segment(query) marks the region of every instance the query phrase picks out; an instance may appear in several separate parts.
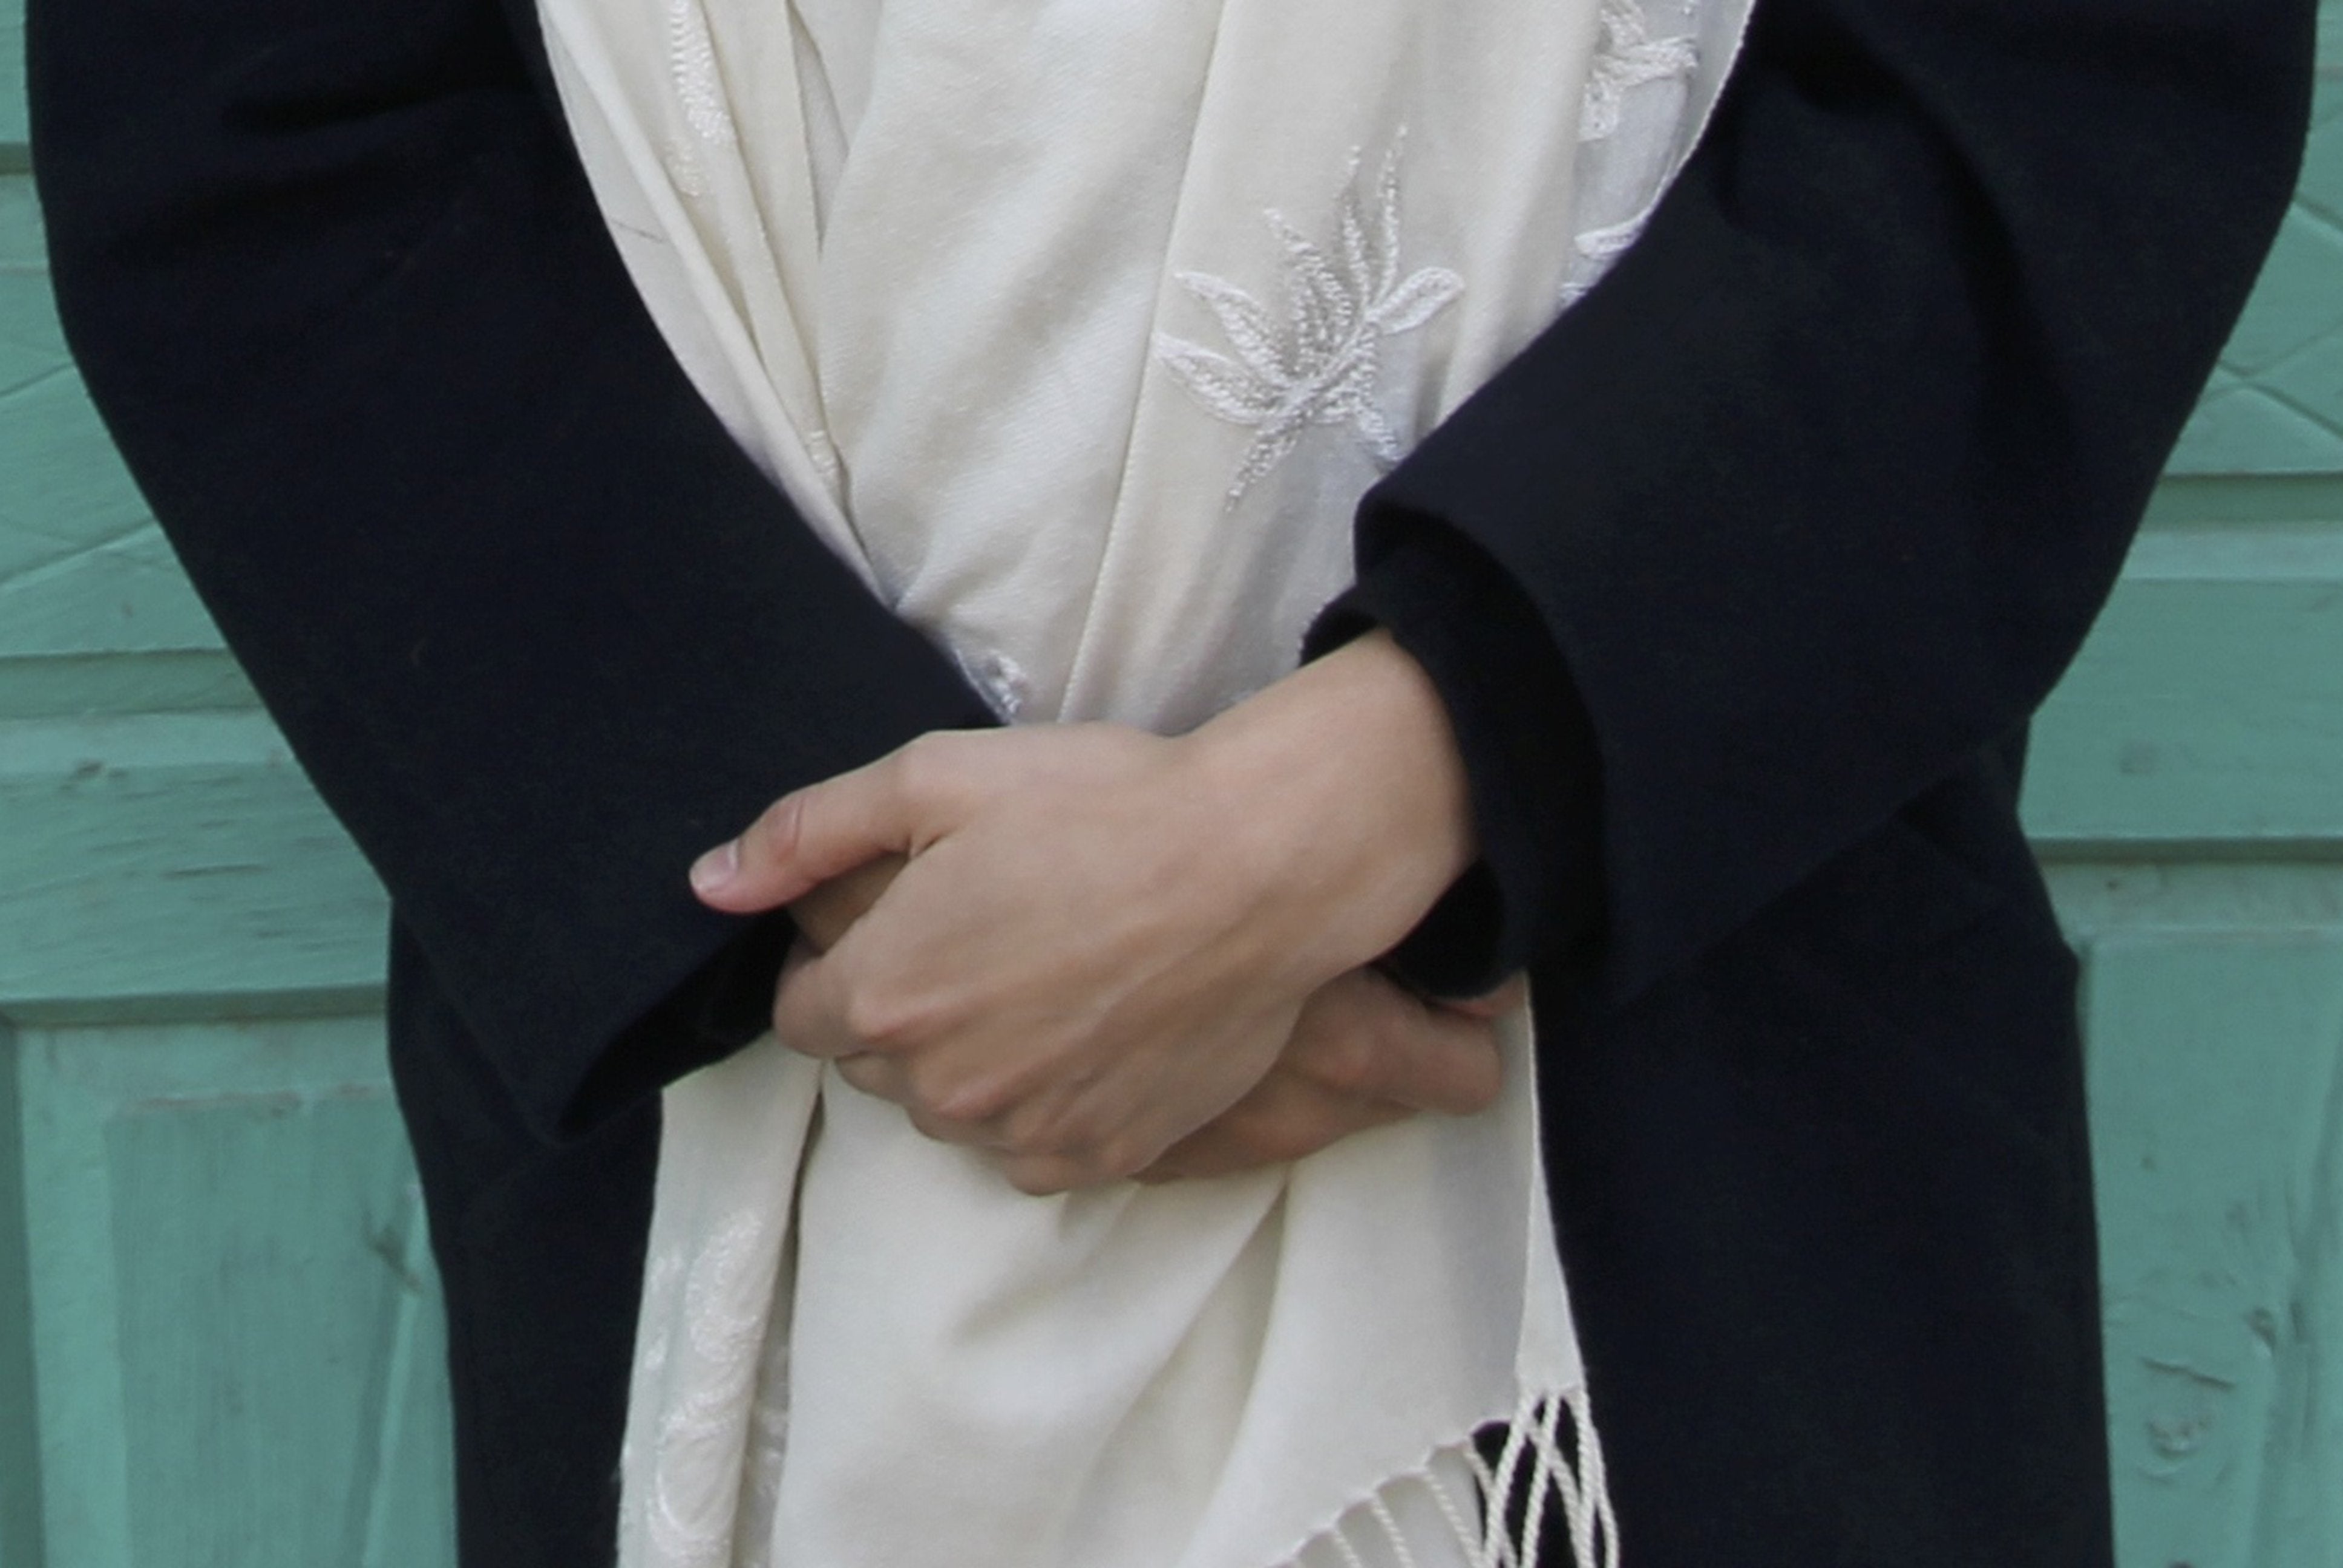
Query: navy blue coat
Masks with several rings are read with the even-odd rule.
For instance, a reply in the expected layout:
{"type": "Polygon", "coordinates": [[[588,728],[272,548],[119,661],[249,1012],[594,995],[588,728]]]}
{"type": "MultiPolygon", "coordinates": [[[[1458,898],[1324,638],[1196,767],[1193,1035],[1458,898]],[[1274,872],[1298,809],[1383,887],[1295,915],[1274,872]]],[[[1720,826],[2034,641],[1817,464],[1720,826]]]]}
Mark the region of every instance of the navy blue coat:
{"type": "MultiPolygon", "coordinates": [[[[1760,0],[1750,45],[1703,148],[1617,270],[1363,500],[1360,581],[1321,633],[1380,619],[1433,671],[1463,744],[1485,855],[1399,957],[1424,984],[1459,989],[1527,965],[1544,1007],[1544,1111],[1556,1206],[1630,1560],[1638,1568],[2107,1564],[2109,1554],[2095,1264],[2072,967],[2015,818],[2024,729],[2105,597],[2153,480],[2249,284],[2290,189],[2308,104],[2311,0],[1760,0]]],[[[392,892],[391,1044],[448,1297],[463,1548],[470,1568],[602,1563],[657,1131],[655,1087],[755,1032],[789,929],[712,916],[688,897],[681,869],[779,793],[985,711],[943,658],[870,598],[738,451],[674,367],[612,253],[561,125],[525,0],[33,0],[27,16],[35,164],[69,338],[123,451],[257,689],[392,892]]]]}

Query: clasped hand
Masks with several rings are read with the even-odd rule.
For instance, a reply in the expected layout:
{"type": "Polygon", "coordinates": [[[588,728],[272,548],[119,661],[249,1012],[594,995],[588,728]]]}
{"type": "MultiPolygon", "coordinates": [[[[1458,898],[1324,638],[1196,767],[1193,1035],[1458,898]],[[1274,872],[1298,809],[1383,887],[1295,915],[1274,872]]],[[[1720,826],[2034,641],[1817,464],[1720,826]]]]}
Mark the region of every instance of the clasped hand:
{"type": "Polygon", "coordinates": [[[1498,1061],[1489,1020],[1510,999],[1455,1009],[1420,1002],[1365,967],[1409,930],[1473,854],[1462,769],[1437,697],[1413,661],[1378,634],[1319,660],[1188,735],[1171,739],[1103,723],[929,735],[871,765],[789,795],[693,869],[701,899],[735,913],[789,906],[807,937],[784,970],[773,1020],[789,1047],[832,1061],[850,1084],[899,1103],[926,1135],[989,1149],[1021,1190],[1046,1193],[1126,1176],[1203,1175],[1306,1153],[1351,1131],[1421,1110],[1473,1111],[1495,1099],[1498,1061]]]}

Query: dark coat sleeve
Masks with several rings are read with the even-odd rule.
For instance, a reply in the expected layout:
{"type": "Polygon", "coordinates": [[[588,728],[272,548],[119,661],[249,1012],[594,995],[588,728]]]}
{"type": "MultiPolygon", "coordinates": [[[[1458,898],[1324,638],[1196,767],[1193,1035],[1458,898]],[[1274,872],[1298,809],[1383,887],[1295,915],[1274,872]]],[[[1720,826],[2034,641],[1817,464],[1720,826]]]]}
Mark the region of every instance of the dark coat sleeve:
{"type": "Polygon", "coordinates": [[[2154,480],[2247,294],[2293,186],[2308,111],[2315,7],[2308,0],[2043,0],[1993,7],[1956,0],[1758,0],[1751,38],[1711,131],[1640,242],[1602,283],[1366,498],[1357,531],[1362,581],[1319,638],[1379,618],[1428,666],[1461,732],[1487,858],[1415,956],[1426,983],[1460,993],[1589,937],[1607,994],[1624,998],[1694,957],[2029,717],[2069,661],[2108,590],[2154,480]]]}
{"type": "Polygon", "coordinates": [[[941,655],[874,601],[735,447],[672,362],[615,255],[562,130],[502,15],[478,0],[34,0],[27,21],[35,156],[62,317],[96,400],[193,578],[295,749],[389,889],[397,917],[530,1119],[546,1133],[568,1129],[744,1039],[788,933],[713,917],[688,896],[687,864],[782,791],[867,760],[921,730],[987,723],[987,713],[941,655]]]}

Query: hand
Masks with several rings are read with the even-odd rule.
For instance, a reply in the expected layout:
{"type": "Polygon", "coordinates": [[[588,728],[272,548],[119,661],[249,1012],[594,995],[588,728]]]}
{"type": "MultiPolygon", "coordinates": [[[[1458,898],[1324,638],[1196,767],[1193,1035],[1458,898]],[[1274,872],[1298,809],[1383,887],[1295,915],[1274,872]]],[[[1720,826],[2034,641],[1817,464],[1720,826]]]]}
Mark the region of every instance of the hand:
{"type": "Polygon", "coordinates": [[[849,1081],[900,1103],[930,1135],[995,1148],[1019,1186],[1048,1191],[1138,1171],[1262,1082],[1318,988],[1384,950],[1412,926],[1472,853],[1462,774],[1437,698],[1413,662],[1382,638],[1369,638],[1309,667],[1189,736],[1172,740],[1104,724],[929,737],[874,765],[790,796],[694,869],[704,900],[736,912],[775,907],[884,852],[910,858],[880,902],[825,955],[793,958],[776,1004],[776,1025],[792,1047],[839,1060],[849,1081]]]}
{"type": "Polygon", "coordinates": [[[1523,990],[1517,980],[1488,998],[1453,1003],[1422,1001],[1370,968],[1329,981],[1306,1002],[1293,1036],[1267,1075],[1236,1104],[1168,1150],[1135,1179],[1149,1183],[1221,1175],[1307,1157],[1353,1133],[1425,1112],[1467,1115],[1493,1106],[1502,1087],[1502,1062],[1492,1020],[1519,1003],[1523,990]]]}
{"type": "MultiPolygon", "coordinates": [[[[1222,1175],[1302,1159],[1356,1132],[1422,1113],[1473,1114],[1493,1105],[1501,1087],[1501,1060],[1491,1021],[1518,1005],[1525,990],[1518,979],[1487,997],[1443,1003],[1419,1000],[1371,968],[1351,971],[1325,984],[1305,1002],[1294,1032],[1264,1078],[1236,1104],[1173,1146],[1135,1178],[1148,1183],[1222,1175]]],[[[874,905],[906,861],[890,855],[826,882],[788,906],[803,939],[817,951],[828,950],[874,905]]]]}
{"type": "Polygon", "coordinates": [[[789,904],[788,911],[803,941],[818,952],[827,952],[875,904],[907,862],[903,855],[883,855],[821,883],[789,904]]]}

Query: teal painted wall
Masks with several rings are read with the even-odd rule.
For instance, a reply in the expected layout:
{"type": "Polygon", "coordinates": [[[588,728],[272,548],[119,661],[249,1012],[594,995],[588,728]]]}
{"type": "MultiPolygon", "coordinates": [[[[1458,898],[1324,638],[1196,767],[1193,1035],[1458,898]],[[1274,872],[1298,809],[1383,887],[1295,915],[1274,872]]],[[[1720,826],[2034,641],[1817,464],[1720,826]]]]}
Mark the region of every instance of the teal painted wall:
{"type": "MultiPolygon", "coordinates": [[[[48,305],[24,139],[16,8],[0,0],[0,1568],[283,1568],[450,1563],[441,1330],[417,1198],[379,1057],[381,893],[304,784],[176,571],[72,375],[48,305]]],[[[2328,3],[2319,114],[2301,195],[2253,306],[2179,450],[2114,604],[2040,725],[2026,811],[2086,970],[2124,1568],[2343,1568],[2343,0],[2328,3]]]]}
{"type": "Polygon", "coordinates": [[[185,583],[106,441],[68,363],[49,304],[25,143],[18,7],[0,0],[0,1568],[443,1568],[454,1560],[441,1321],[417,1191],[382,1060],[379,1013],[384,900],[369,874],[306,786],[185,583]]]}
{"type": "Polygon", "coordinates": [[[2304,181],[2256,296],[2178,450],[2114,602],[2038,726],[2026,814],[2084,963],[2099,1188],[2119,1549],[2125,1568],[2343,1568],[2343,4],[2324,5],[2318,105],[2304,181]]]}

